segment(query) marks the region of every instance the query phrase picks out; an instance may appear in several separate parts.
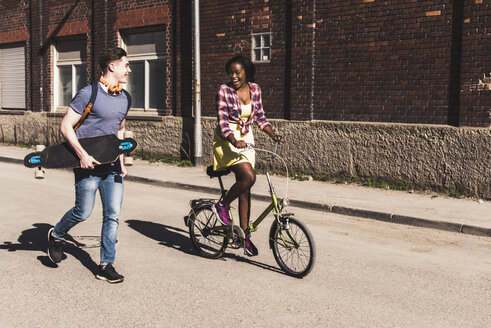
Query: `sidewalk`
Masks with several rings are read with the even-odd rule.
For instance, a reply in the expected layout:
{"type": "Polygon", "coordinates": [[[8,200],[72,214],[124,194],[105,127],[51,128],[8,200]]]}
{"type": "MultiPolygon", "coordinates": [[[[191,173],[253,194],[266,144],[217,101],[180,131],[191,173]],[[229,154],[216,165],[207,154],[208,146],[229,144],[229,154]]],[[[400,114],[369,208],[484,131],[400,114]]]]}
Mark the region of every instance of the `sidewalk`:
{"type": "MultiPolygon", "coordinates": [[[[289,180],[288,197],[292,206],[324,211],[390,222],[491,237],[491,201],[487,201],[471,199],[457,199],[435,194],[425,194],[369,188],[356,185],[345,185],[314,181],[303,181],[289,180]]],[[[126,180],[166,187],[192,190],[218,194],[219,190],[218,181],[207,176],[204,167],[183,168],[172,165],[135,160],[134,166],[128,167],[129,175],[126,180]]],[[[22,166],[24,156],[34,150],[0,144],[0,161],[6,161],[18,163],[22,166]]],[[[252,190],[254,199],[267,200],[269,194],[265,175],[258,175],[255,185],[252,190]]],[[[282,176],[272,176],[273,182],[279,198],[285,197],[286,178],[282,176]]],[[[223,179],[227,189],[234,180],[234,175],[230,174],[223,179]]],[[[49,178],[49,170],[46,177],[49,178]]]]}

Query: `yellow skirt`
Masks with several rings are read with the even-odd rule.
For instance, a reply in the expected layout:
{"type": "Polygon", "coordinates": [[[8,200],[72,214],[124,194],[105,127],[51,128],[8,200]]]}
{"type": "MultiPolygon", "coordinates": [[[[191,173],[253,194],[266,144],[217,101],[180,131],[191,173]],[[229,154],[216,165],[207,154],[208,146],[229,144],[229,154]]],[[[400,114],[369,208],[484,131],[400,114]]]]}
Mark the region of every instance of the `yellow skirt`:
{"type": "MultiPolygon", "coordinates": [[[[213,146],[214,154],[214,170],[219,171],[239,163],[245,162],[249,162],[254,169],[255,166],[255,153],[254,149],[249,149],[244,151],[233,146],[229,141],[222,138],[220,129],[218,126],[214,134],[213,146]]],[[[254,144],[254,139],[251,127],[248,133],[244,135],[241,134],[240,125],[235,123],[229,123],[229,126],[234,133],[236,140],[243,140],[247,143],[254,144]]]]}

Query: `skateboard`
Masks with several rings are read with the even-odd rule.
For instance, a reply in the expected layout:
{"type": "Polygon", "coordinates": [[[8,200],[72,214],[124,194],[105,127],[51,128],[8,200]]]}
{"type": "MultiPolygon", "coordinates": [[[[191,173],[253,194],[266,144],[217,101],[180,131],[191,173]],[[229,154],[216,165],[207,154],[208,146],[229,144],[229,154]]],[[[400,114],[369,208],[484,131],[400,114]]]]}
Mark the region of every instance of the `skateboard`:
{"type": "MultiPolygon", "coordinates": [[[[115,135],[114,134],[79,139],[81,146],[93,157],[102,164],[115,161],[119,155],[131,153],[137,146],[137,142],[131,138],[120,139],[115,135]]],[[[80,166],[80,160],[73,149],[67,141],[47,148],[40,152],[29,153],[24,159],[24,165],[29,168],[42,167],[50,169],[55,168],[67,168],[80,166]]]]}

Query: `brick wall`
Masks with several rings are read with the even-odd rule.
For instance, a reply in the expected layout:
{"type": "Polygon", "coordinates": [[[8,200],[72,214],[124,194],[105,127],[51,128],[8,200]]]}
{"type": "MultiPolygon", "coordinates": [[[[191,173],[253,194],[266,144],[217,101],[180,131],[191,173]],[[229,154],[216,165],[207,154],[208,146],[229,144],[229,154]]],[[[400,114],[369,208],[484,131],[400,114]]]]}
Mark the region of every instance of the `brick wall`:
{"type": "Polygon", "coordinates": [[[272,32],[272,59],[270,63],[264,63],[256,64],[256,81],[262,87],[263,101],[268,117],[277,117],[282,118],[289,115],[284,108],[285,70],[285,13],[283,1],[261,1],[253,6],[251,2],[239,1],[232,2],[214,1],[206,1],[200,2],[201,44],[202,82],[202,109],[203,115],[216,116],[215,96],[220,84],[228,82],[228,78],[225,72],[225,64],[234,55],[240,53],[250,58],[252,49],[251,50],[252,33],[272,32]]]}
{"type": "Polygon", "coordinates": [[[462,54],[459,120],[460,126],[472,126],[489,127],[491,124],[491,38],[490,30],[491,26],[491,2],[483,0],[467,0],[463,12],[462,54]]]}
{"type": "Polygon", "coordinates": [[[87,82],[98,78],[100,74],[98,59],[104,49],[121,44],[119,30],[161,25],[166,34],[166,63],[167,67],[166,84],[166,108],[162,115],[181,115],[183,103],[186,107],[187,114],[191,112],[191,88],[190,55],[192,40],[189,24],[191,12],[190,8],[191,0],[155,0],[141,1],[119,0],[98,1],[80,0],[67,2],[59,0],[25,1],[3,0],[0,4],[0,45],[15,42],[24,42],[26,46],[26,70],[28,109],[35,111],[53,111],[53,46],[55,39],[63,37],[80,37],[86,40],[87,50],[87,82]],[[186,80],[181,82],[183,75],[186,80]]]}
{"type": "Polygon", "coordinates": [[[171,84],[175,86],[171,95],[175,102],[174,108],[172,108],[172,114],[178,116],[191,116],[193,104],[193,80],[192,51],[193,43],[192,34],[193,36],[192,23],[192,0],[178,1],[171,7],[171,17],[173,17],[172,32],[170,43],[173,47],[171,57],[174,61],[170,64],[175,68],[173,78],[171,84]]]}
{"type": "Polygon", "coordinates": [[[316,81],[315,118],[335,120],[446,124],[448,111],[448,73],[450,65],[451,27],[452,8],[449,1],[355,1],[330,1],[318,6],[317,15],[316,81]]]}
{"type": "MultiPolygon", "coordinates": [[[[200,1],[202,82],[202,115],[216,116],[215,95],[219,85],[229,80],[223,68],[228,59],[239,53],[251,57],[252,33],[272,32],[272,56],[270,62],[257,64],[256,80],[262,87],[265,110],[268,117],[298,120],[327,120],[440,124],[483,127],[491,126],[489,80],[491,76],[489,22],[491,6],[488,1],[478,0],[401,1],[361,0],[342,1],[298,0],[222,1],[200,1]]],[[[56,37],[79,35],[87,40],[87,81],[98,78],[99,71],[97,59],[104,48],[120,44],[118,30],[159,25],[166,31],[166,108],[160,115],[191,116],[193,103],[192,38],[192,0],[117,0],[97,1],[81,0],[69,2],[58,0],[23,1],[3,0],[0,4],[0,43],[26,42],[27,106],[34,111],[50,111],[53,102],[52,43],[56,37]]]]}
{"type": "Polygon", "coordinates": [[[483,79],[490,76],[489,51],[489,4],[482,0],[398,1],[361,0],[353,1],[336,1],[264,0],[259,2],[238,1],[231,3],[208,1],[202,5],[201,18],[202,25],[201,34],[202,62],[206,70],[202,70],[202,89],[203,109],[204,115],[215,115],[214,96],[219,85],[228,80],[223,67],[228,59],[236,53],[251,56],[251,33],[272,32],[272,63],[257,65],[257,82],[262,86],[264,103],[267,116],[304,120],[317,119],[326,120],[490,126],[489,105],[489,92],[478,89],[488,88],[483,79]]]}

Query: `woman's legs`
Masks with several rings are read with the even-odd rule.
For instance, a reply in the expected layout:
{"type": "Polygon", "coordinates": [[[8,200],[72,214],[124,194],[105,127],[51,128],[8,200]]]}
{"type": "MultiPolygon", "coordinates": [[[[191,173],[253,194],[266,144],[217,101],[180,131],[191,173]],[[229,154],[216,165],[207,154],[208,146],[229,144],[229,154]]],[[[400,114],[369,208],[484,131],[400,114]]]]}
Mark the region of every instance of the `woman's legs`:
{"type": "Polygon", "coordinates": [[[223,200],[224,204],[230,205],[231,202],[237,198],[239,198],[239,209],[240,225],[243,230],[247,229],[250,213],[250,188],[255,184],[256,176],[251,164],[247,162],[243,162],[232,166],[230,168],[235,175],[236,179],[235,184],[231,187],[226,195],[223,200]]]}
{"type": "Polygon", "coordinates": [[[243,193],[239,196],[239,210],[240,224],[241,228],[245,231],[247,228],[249,223],[250,213],[250,207],[251,203],[250,198],[250,189],[249,189],[243,193]]]}
{"type": "MultiPolygon", "coordinates": [[[[248,227],[250,212],[250,207],[251,203],[250,196],[250,188],[255,184],[256,176],[251,164],[247,162],[243,162],[230,167],[230,168],[236,177],[236,182],[230,189],[223,199],[222,205],[218,204],[215,205],[217,215],[220,215],[218,210],[228,217],[228,211],[230,207],[230,203],[237,198],[239,198],[239,208],[240,226],[244,232],[248,227]]],[[[249,234],[245,236],[244,245],[245,253],[249,256],[253,256],[258,255],[258,251],[250,239],[250,235],[249,234]]],[[[230,224],[230,218],[226,219],[221,218],[223,224],[230,224]]]]}

